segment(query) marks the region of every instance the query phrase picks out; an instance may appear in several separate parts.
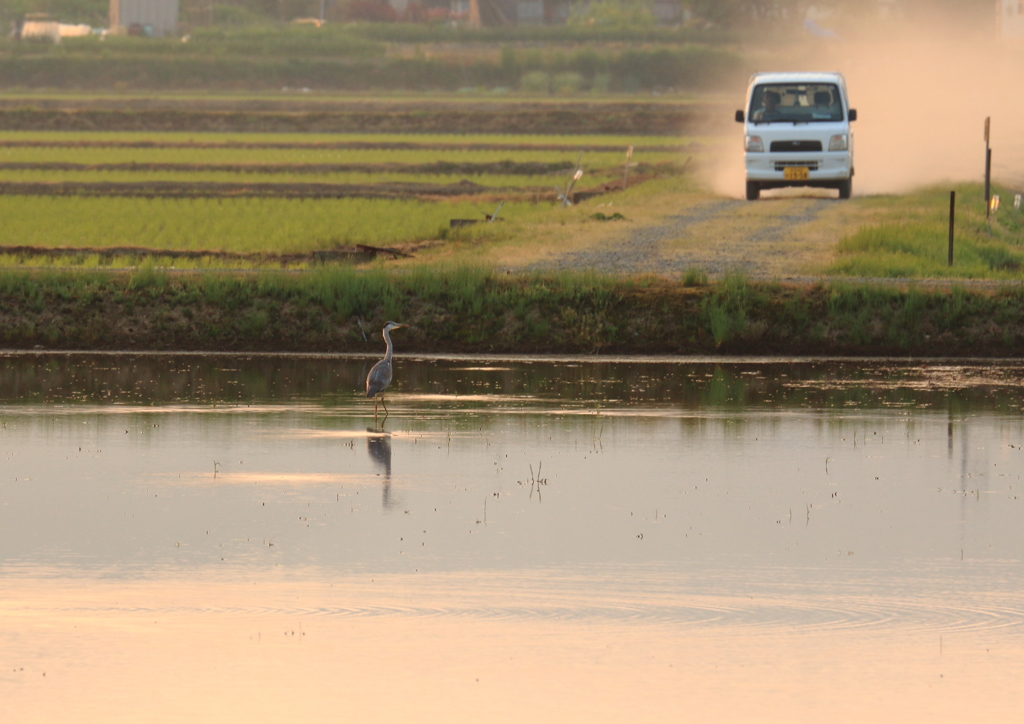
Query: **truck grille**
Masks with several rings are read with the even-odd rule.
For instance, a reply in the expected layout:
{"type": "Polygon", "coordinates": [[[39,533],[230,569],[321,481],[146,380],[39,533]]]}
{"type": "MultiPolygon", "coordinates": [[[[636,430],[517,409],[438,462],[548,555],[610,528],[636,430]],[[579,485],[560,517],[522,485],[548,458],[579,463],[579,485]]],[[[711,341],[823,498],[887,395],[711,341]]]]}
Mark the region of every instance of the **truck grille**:
{"type": "Polygon", "coordinates": [[[782,171],[788,167],[806,167],[810,171],[818,171],[818,161],[801,161],[795,160],[793,161],[779,161],[775,162],[775,171],[782,171]]]}
{"type": "Polygon", "coordinates": [[[770,145],[770,152],[821,152],[823,148],[821,142],[817,140],[798,140],[794,141],[773,141],[770,145]]]}

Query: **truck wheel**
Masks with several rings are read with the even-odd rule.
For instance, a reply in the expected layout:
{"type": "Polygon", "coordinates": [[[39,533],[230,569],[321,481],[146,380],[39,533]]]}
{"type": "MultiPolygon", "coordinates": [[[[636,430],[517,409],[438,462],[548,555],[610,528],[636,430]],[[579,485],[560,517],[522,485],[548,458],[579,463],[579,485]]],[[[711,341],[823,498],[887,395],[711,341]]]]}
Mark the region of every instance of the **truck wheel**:
{"type": "Polygon", "coordinates": [[[839,195],[839,199],[850,199],[852,191],[852,179],[848,179],[839,183],[838,187],[839,195]]]}
{"type": "Polygon", "coordinates": [[[755,200],[759,199],[760,191],[759,183],[752,181],[746,181],[746,200],[755,200]]]}

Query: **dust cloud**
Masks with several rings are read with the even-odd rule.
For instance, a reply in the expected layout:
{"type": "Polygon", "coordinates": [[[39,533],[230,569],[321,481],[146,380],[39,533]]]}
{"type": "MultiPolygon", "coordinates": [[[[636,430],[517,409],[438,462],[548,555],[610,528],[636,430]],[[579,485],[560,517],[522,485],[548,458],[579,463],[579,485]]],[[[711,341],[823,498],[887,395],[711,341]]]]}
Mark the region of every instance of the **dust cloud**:
{"type": "MultiPolygon", "coordinates": [[[[846,76],[852,107],[858,109],[858,120],[852,125],[855,142],[855,194],[899,193],[918,187],[948,182],[983,181],[985,160],[984,119],[991,116],[990,144],[993,150],[993,179],[1019,189],[1024,186],[1024,86],[1024,41],[999,41],[992,30],[958,34],[954,28],[937,25],[914,27],[908,24],[883,38],[864,38],[871,33],[861,31],[862,40],[807,38],[799,47],[784,54],[761,53],[756,59],[760,70],[838,70],[846,76]]],[[[733,123],[736,140],[709,170],[709,181],[716,192],[735,197],[743,194],[742,126],[733,123]]],[[[736,96],[736,109],[743,105],[743,92],[736,96]]]]}

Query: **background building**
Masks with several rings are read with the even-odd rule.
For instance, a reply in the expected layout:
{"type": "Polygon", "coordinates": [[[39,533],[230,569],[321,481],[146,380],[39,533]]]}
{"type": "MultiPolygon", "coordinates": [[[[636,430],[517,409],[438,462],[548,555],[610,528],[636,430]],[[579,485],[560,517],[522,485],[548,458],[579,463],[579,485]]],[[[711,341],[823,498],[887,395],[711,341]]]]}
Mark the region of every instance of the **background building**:
{"type": "Polygon", "coordinates": [[[179,0],[110,0],[109,11],[109,26],[111,30],[121,29],[134,34],[145,34],[157,37],[177,34],[179,15],[179,0]]]}

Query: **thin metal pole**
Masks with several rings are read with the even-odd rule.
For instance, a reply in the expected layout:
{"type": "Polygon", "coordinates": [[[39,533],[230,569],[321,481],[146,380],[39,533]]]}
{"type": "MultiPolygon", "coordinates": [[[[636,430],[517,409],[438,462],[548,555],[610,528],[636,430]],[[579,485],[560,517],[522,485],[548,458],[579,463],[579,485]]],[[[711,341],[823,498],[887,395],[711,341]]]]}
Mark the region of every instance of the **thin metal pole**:
{"type": "Polygon", "coordinates": [[[955,207],[955,191],[950,191],[949,218],[948,252],[948,266],[952,267],[953,263],[954,235],[955,207]]]}
{"type": "Polygon", "coordinates": [[[988,219],[990,215],[991,197],[991,166],[992,152],[991,148],[986,148],[986,155],[985,180],[985,193],[986,215],[986,219],[988,219]]]}

